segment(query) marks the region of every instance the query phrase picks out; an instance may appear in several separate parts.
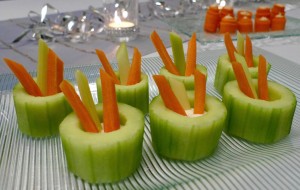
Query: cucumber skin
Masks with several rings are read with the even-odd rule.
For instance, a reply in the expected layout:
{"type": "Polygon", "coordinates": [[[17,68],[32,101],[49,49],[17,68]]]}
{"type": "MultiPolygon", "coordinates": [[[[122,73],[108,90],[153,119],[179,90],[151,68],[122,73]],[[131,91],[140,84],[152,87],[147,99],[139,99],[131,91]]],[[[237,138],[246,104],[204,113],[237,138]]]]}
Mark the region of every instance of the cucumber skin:
{"type": "MultiPolygon", "coordinates": [[[[61,124],[60,127],[60,135],[68,166],[68,169],[76,175],[90,183],[104,183],[120,181],[134,173],[140,165],[142,154],[142,150],[144,127],[144,116],[140,110],[126,104],[118,103],[121,123],[126,124],[116,131],[108,133],[91,133],[85,132],[81,129],[81,125],[75,113],[69,114],[61,124]]],[[[99,116],[102,121],[102,104],[97,104],[96,108],[99,116]]]]}
{"type": "MultiPolygon", "coordinates": [[[[160,70],[160,74],[165,76],[167,79],[171,78],[175,78],[175,79],[180,81],[184,83],[186,90],[191,91],[195,90],[194,89],[194,75],[188,76],[181,76],[175,75],[171,73],[164,67],[163,66],[160,70]]],[[[207,70],[205,66],[197,64],[196,69],[204,73],[206,73],[205,74],[207,78],[207,70]]]]}
{"type": "Polygon", "coordinates": [[[13,96],[18,125],[21,132],[29,136],[34,137],[45,137],[57,135],[59,134],[59,125],[66,115],[73,111],[62,92],[55,95],[42,97],[35,97],[28,94],[19,82],[13,89],[13,96]]]}
{"type": "MultiPolygon", "coordinates": [[[[223,89],[226,83],[230,81],[235,80],[235,75],[232,67],[230,62],[228,54],[224,54],[219,57],[216,69],[214,84],[214,86],[218,93],[221,95],[223,94],[223,89]]],[[[258,56],[253,56],[253,61],[254,67],[248,69],[250,73],[252,78],[257,78],[258,74],[258,56]]],[[[271,67],[271,66],[268,62],[267,67],[267,71],[268,73],[271,67]]]]}
{"type": "MultiPolygon", "coordinates": [[[[118,102],[123,103],[130,105],[139,109],[145,114],[147,114],[149,109],[149,92],[148,77],[146,74],[142,74],[142,78],[141,82],[134,85],[115,85],[116,89],[116,94],[118,102]]],[[[98,103],[102,103],[102,94],[101,81],[99,77],[96,81],[97,87],[98,103]]],[[[116,74],[118,75],[117,71],[116,74]]]]}
{"type": "MultiPolygon", "coordinates": [[[[184,116],[182,116],[166,108],[160,96],[155,97],[150,104],[149,111],[152,142],[153,147],[157,154],[163,157],[171,159],[187,161],[195,161],[210,156],[214,152],[217,147],[222,131],[226,124],[227,112],[226,108],[220,100],[208,95],[206,97],[206,109],[207,113],[201,117],[191,118],[184,116]]],[[[188,94],[191,105],[193,105],[193,91],[189,91],[188,94]]]]}
{"type": "MultiPolygon", "coordinates": [[[[224,130],[228,134],[254,143],[269,144],[277,142],[287,136],[290,132],[293,118],[297,103],[295,95],[287,88],[277,83],[268,80],[269,92],[272,101],[267,101],[249,98],[242,93],[239,89],[236,81],[231,81],[226,84],[224,88],[223,101],[227,108],[228,112],[228,123],[224,130]]],[[[257,88],[257,79],[252,79],[255,86],[257,88]]]]}

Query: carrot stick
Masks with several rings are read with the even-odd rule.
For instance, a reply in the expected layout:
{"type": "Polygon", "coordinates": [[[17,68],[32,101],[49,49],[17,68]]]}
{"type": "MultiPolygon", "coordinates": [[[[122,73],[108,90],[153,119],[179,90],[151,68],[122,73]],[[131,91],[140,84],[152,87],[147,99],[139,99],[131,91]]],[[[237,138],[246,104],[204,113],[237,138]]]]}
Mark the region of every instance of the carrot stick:
{"type": "Polygon", "coordinates": [[[245,72],[241,64],[235,61],[233,61],[232,64],[233,69],[235,74],[238,85],[241,91],[246,95],[251,98],[255,98],[255,96],[252,91],[248,80],[247,79],[245,72]]]}
{"type": "Polygon", "coordinates": [[[112,68],[105,54],[102,50],[97,49],[95,50],[98,57],[101,62],[103,67],[104,67],[104,69],[113,79],[115,83],[116,84],[120,84],[120,82],[118,78],[112,68]]]}
{"type": "Polygon", "coordinates": [[[131,69],[130,67],[127,83],[127,85],[132,85],[140,82],[141,80],[141,55],[138,49],[136,48],[134,48],[133,61],[132,59],[131,69]]]}
{"type": "Polygon", "coordinates": [[[100,73],[102,89],[103,105],[103,124],[104,132],[111,132],[119,129],[120,127],[120,120],[117,102],[117,99],[115,89],[115,84],[111,76],[102,69],[100,69],[100,73]]]}
{"type": "Polygon", "coordinates": [[[186,65],[185,76],[189,76],[193,74],[196,68],[196,54],[197,52],[196,33],[193,33],[193,34],[188,44],[187,55],[186,65]]]}
{"type": "Polygon", "coordinates": [[[236,50],[234,46],[231,38],[230,33],[229,34],[228,32],[224,34],[224,40],[227,51],[231,62],[234,61],[236,61],[236,59],[234,55],[234,52],[236,52],[236,50]]]}
{"type": "Polygon", "coordinates": [[[88,112],[86,108],[80,99],[80,98],[77,94],[74,88],[71,84],[64,80],[63,80],[60,85],[60,88],[61,90],[64,94],[67,100],[73,109],[79,119],[84,131],[88,132],[95,133],[99,132],[98,129],[95,124],[88,112]]]}
{"type": "Polygon", "coordinates": [[[46,73],[47,79],[47,88],[46,86],[47,91],[47,95],[53,95],[57,93],[57,61],[57,57],[53,50],[49,48],[48,52],[47,69],[47,75],[46,73]]]}
{"type": "Polygon", "coordinates": [[[205,110],[205,106],[206,88],[206,77],[204,74],[197,70],[196,69],[194,75],[195,85],[195,89],[194,106],[194,114],[203,114],[205,110]]]}
{"type": "Polygon", "coordinates": [[[165,77],[161,75],[154,75],[153,78],[154,79],[156,83],[163,101],[166,107],[171,110],[181,115],[186,116],[185,110],[183,108],[180,104],[178,100],[172,90],[170,85],[165,77]]]}
{"type": "Polygon", "coordinates": [[[3,59],[7,65],[12,71],[18,79],[19,81],[22,85],[27,93],[33,96],[42,96],[42,93],[36,82],[35,82],[31,76],[24,67],[24,66],[12,60],[5,58],[3,59]]]}
{"type": "Polygon", "coordinates": [[[61,92],[60,88],[59,87],[60,83],[63,81],[64,77],[64,63],[57,55],[57,92],[61,92]]]}
{"type": "Polygon", "coordinates": [[[153,31],[151,35],[150,36],[151,40],[160,56],[167,70],[171,73],[176,75],[180,75],[179,71],[178,70],[174,64],[165,47],[161,39],[157,33],[155,32],[157,31],[153,31]]]}
{"type": "Polygon", "coordinates": [[[261,54],[259,57],[258,74],[258,95],[259,99],[265,100],[269,100],[268,86],[267,79],[267,65],[266,60],[261,54]]]}
{"type": "Polygon", "coordinates": [[[254,66],[253,61],[252,47],[252,43],[250,38],[247,34],[246,36],[245,49],[245,59],[248,67],[252,67],[254,66]]]}

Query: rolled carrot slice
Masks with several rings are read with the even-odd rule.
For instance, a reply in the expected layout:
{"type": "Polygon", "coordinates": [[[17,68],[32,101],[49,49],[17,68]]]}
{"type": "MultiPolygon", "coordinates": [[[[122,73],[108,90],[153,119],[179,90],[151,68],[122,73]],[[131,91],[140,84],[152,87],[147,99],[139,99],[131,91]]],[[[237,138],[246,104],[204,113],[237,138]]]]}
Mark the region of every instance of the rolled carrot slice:
{"type": "Polygon", "coordinates": [[[167,70],[171,73],[176,75],[180,75],[179,71],[178,70],[174,64],[165,47],[163,43],[163,42],[159,36],[156,31],[153,31],[150,36],[151,39],[154,45],[162,60],[167,70]]]}
{"type": "Polygon", "coordinates": [[[238,31],[242,33],[249,33],[253,32],[253,23],[251,18],[245,16],[245,17],[242,18],[238,20],[238,31]]]}
{"type": "Polygon", "coordinates": [[[220,13],[219,14],[221,19],[226,16],[228,15],[232,17],[234,17],[234,10],[232,6],[224,6],[220,11],[220,13]]]}
{"type": "Polygon", "coordinates": [[[285,5],[279,3],[275,3],[272,8],[271,11],[271,19],[273,18],[280,13],[281,15],[285,15],[285,5]]]}
{"type": "Polygon", "coordinates": [[[211,5],[207,11],[206,14],[204,24],[204,30],[207,32],[213,33],[217,32],[217,30],[219,26],[219,22],[220,22],[218,6],[216,5],[211,5]]]}
{"type": "Polygon", "coordinates": [[[255,32],[267,32],[271,29],[270,28],[271,23],[269,18],[265,17],[259,17],[261,18],[256,18],[255,21],[255,32]]]}
{"type": "Polygon", "coordinates": [[[111,132],[119,129],[120,127],[120,118],[118,109],[117,100],[115,89],[115,84],[113,80],[108,73],[107,73],[102,69],[100,69],[100,73],[102,89],[103,105],[103,126],[104,132],[111,132]]]}
{"type": "Polygon", "coordinates": [[[267,63],[265,58],[261,55],[259,57],[258,74],[258,98],[262,100],[269,100],[268,86],[267,79],[267,63]]]}
{"type": "Polygon", "coordinates": [[[285,29],[286,21],[286,17],[280,13],[279,14],[275,16],[272,20],[271,25],[271,30],[274,31],[278,31],[283,30],[285,29]]]}
{"type": "Polygon", "coordinates": [[[255,17],[256,19],[258,18],[265,17],[269,19],[270,19],[271,14],[271,10],[270,7],[265,6],[261,6],[256,9],[256,13],[255,17]]]}
{"type": "Polygon", "coordinates": [[[166,78],[162,75],[154,75],[153,78],[155,80],[155,84],[156,83],[163,101],[165,106],[169,109],[181,115],[186,116],[186,115],[185,111],[181,105],[173,92],[169,83],[166,78]]]}
{"type": "Polygon", "coordinates": [[[27,93],[33,96],[42,96],[42,93],[39,87],[28,72],[24,67],[23,65],[16,62],[12,60],[5,58],[3,60],[15,75],[24,88],[27,93]]]}
{"type": "Polygon", "coordinates": [[[251,19],[252,17],[252,12],[247,10],[239,10],[237,14],[237,19],[238,21],[243,18],[246,17],[251,19]]]}
{"type": "Polygon", "coordinates": [[[84,131],[94,133],[98,133],[99,131],[94,122],[88,111],[80,99],[80,98],[77,94],[73,86],[67,82],[68,81],[63,80],[60,85],[60,88],[61,90],[64,94],[67,100],[73,109],[79,119],[84,131]]]}
{"type": "Polygon", "coordinates": [[[224,17],[223,17],[220,23],[220,33],[225,33],[227,32],[232,33],[236,33],[237,29],[237,22],[235,18],[229,15],[228,15],[224,17]]]}

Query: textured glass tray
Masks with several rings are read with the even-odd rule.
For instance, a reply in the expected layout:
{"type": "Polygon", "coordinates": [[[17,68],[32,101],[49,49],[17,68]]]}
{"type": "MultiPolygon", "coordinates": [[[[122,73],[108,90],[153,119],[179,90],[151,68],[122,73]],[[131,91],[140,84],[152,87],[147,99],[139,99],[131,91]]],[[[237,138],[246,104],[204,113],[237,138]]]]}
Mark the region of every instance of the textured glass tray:
{"type": "MultiPolygon", "coordinates": [[[[300,185],[300,122],[299,103],[300,91],[299,87],[300,81],[299,75],[300,71],[300,66],[270,53],[260,50],[259,52],[265,55],[268,61],[272,63],[272,68],[269,75],[269,79],[274,80],[290,88],[296,94],[298,102],[290,135],[276,144],[268,145],[253,144],[222,134],[219,145],[215,153],[207,159],[191,162],[174,161],[163,159],[157,156],[152,148],[148,115],[145,119],[145,130],[143,146],[143,157],[140,167],[132,176],[120,182],[112,184],[88,184],[68,171],[59,136],[43,139],[32,139],[20,133],[17,126],[11,90],[17,81],[12,74],[0,75],[0,189],[109,189],[216,189],[298,189],[300,185]]],[[[198,62],[208,67],[207,93],[220,97],[213,87],[214,74],[217,58],[224,50],[207,51],[198,55],[198,62]]],[[[66,79],[74,81],[74,71],[79,68],[88,76],[95,101],[96,100],[95,80],[98,76],[98,64],[84,67],[67,68],[65,74],[66,79]]],[[[143,59],[143,71],[150,75],[156,74],[161,66],[160,57],[143,59]]],[[[150,79],[150,93],[151,99],[157,94],[157,90],[151,77],[150,79]]]]}
{"type": "MultiPolygon", "coordinates": [[[[223,41],[223,35],[219,33],[208,33],[203,30],[204,23],[205,17],[206,12],[203,10],[199,13],[201,14],[193,15],[186,15],[183,17],[169,18],[165,18],[161,20],[165,22],[166,22],[176,30],[186,35],[191,36],[195,31],[197,35],[197,40],[201,43],[206,43],[223,41]]],[[[284,31],[262,32],[257,33],[253,32],[248,35],[252,38],[250,39],[272,38],[290,36],[299,36],[300,34],[300,20],[295,18],[289,17],[287,15],[287,20],[286,27],[284,31]]],[[[236,35],[232,35],[232,39],[236,39],[236,35]]]]}

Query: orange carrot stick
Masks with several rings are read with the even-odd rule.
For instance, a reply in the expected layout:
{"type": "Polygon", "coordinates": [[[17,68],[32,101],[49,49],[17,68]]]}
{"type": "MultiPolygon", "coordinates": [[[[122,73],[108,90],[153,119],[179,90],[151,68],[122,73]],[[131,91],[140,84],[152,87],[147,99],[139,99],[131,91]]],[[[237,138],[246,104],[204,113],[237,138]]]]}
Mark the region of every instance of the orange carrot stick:
{"type": "Polygon", "coordinates": [[[120,127],[120,120],[117,102],[117,99],[115,89],[115,84],[111,76],[106,72],[102,69],[100,69],[100,73],[102,89],[103,105],[103,124],[104,132],[111,132],[119,129],[120,127]]]}
{"type": "Polygon", "coordinates": [[[101,62],[103,67],[104,67],[104,69],[113,79],[115,83],[116,84],[120,84],[120,81],[113,70],[104,52],[100,50],[97,49],[95,50],[98,57],[101,62]]]}
{"type": "Polygon", "coordinates": [[[57,55],[57,92],[61,92],[60,88],[59,87],[60,83],[63,81],[64,77],[64,63],[57,55]]]}
{"type": "Polygon", "coordinates": [[[189,76],[193,74],[196,68],[196,58],[197,48],[196,37],[196,33],[193,33],[193,34],[188,44],[187,55],[186,65],[185,76],[189,76]]]}
{"type": "Polygon", "coordinates": [[[267,63],[265,58],[261,55],[259,57],[258,74],[258,95],[259,99],[265,100],[269,100],[268,86],[267,79],[267,63]]]}
{"type": "Polygon", "coordinates": [[[57,57],[53,50],[49,48],[48,54],[48,58],[47,63],[48,61],[47,68],[47,93],[45,94],[49,95],[53,95],[57,93],[57,61],[57,57]]]}
{"type": "Polygon", "coordinates": [[[61,90],[64,94],[67,100],[73,109],[79,119],[84,131],[88,132],[95,133],[99,132],[94,122],[88,112],[86,108],[80,99],[80,98],[77,94],[74,88],[71,84],[64,80],[63,80],[60,85],[60,88],[61,90]]]}
{"type": "Polygon", "coordinates": [[[180,74],[178,70],[174,64],[165,47],[161,39],[157,33],[155,32],[157,31],[153,31],[150,37],[152,41],[164,64],[167,70],[171,73],[176,75],[180,75],[180,74]]]}
{"type": "Polygon", "coordinates": [[[194,114],[203,114],[205,110],[205,106],[206,88],[206,77],[204,74],[197,70],[195,70],[194,77],[195,75],[194,81],[195,79],[195,89],[194,106],[194,114]]]}
{"type": "Polygon", "coordinates": [[[131,69],[130,67],[127,83],[127,85],[132,85],[140,82],[141,80],[141,54],[137,48],[134,48],[133,61],[132,59],[131,69]]]}
{"type": "Polygon", "coordinates": [[[253,61],[252,45],[251,39],[250,38],[247,34],[246,36],[245,49],[245,59],[248,67],[252,67],[254,66],[253,61]]]}
{"type": "Polygon", "coordinates": [[[231,62],[233,61],[237,61],[236,60],[234,53],[235,51],[236,53],[236,50],[234,46],[231,38],[230,33],[229,34],[228,32],[224,34],[224,40],[227,51],[231,62]]]}
{"type": "Polygon", "coordinates": [[[246,95],[251,98],[255,98],[255,97],[251,89],[250,84],[249,84],[246,76],[242,66],[241,64],[235,61],[233,61],[232,64],[233,69],[235,74],[238,85],[241,91],[246,95]]]}
{"type": "Polygon", "coordinates": [[[7,65],[12,71],[18,79],[19,81],[22,85],[27,93],[33,96],[42,96],[42,93],[36,82],[35,82],[31,76],[24,67],[24,66],[12,60],[5,58],[3,59],[7,65]]]}
{"type": "Polygon", "coordinates": [[[183,108],[180,104],[178,100],[172,90],[170,85],[165,77],[161,75],[154,75],[153,78],[154,79],[156,83],[163,101],[166,107],[171,110],[181,115],[186,116],[185,110],[183,108]]]}

